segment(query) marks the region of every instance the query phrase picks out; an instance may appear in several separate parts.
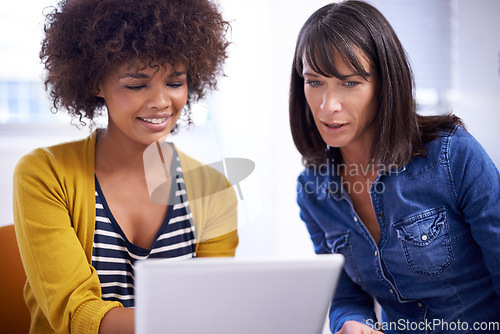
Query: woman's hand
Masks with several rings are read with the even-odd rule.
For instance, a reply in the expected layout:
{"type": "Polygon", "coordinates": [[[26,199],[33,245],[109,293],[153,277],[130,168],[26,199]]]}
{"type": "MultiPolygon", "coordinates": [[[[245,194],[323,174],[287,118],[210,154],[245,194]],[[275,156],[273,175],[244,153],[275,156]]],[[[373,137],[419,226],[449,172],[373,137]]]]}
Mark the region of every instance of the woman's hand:
{"type": "Polygon", "coordinates": [[[356,321],[348,321],[346,322],[345,322],[340,331],[339,331],[335,334],[382,334],[384,333],[373,329],[367,325],[365,325],[356,321]]]}

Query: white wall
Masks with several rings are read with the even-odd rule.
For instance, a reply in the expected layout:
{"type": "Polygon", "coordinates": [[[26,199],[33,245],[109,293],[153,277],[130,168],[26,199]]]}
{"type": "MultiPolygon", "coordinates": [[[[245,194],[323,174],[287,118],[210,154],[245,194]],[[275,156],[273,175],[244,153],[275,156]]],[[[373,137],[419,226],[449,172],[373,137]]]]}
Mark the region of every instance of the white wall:
{"type": "MultiPolygon", "coordinates": [[[[256,164],[255,172],[241,183],[244,199],[240,207],[245,225],[240,230],[241,242],[237,256],[288,255],[312,254],[312,247],[306,230],[299,218],[299,211],[295,202],[296,178],[301,170],[300,157],[293,146],[288,123],[288,95],[290,70],[295,40],[301,25],[312,12],[330,1],[310,0],[256,0],[250,3],[232,0],[220,0],[226,19],[232,20],[232,44],[226,68],[227,78],[221,79],[219,88],[207,103],[213,117],[202,126],[185,136],[177,138],[179,145],[194,156],[213,163],[218,158],[214,155],[206,157],[207,133],[216,139],[210,140],[211,150],[224,157],[242,157],[252,159],[256,164]]],[[[457,16],[456,26],[458,33],[454,40],[454,56],[456,60],[454,76],[454,110],[466,121],[470,130],[486,148],[498,166],[500,166],[500,151],[496,143],[499,136],[495,128],[500,122],[498,109],[500,104],[500,24],[497,18],[500,13],[500,2],[496,0],[453,0],[457,16]]],[[[16,160],[23,154],[34,147],[47,145],[87,135],[71,126],[52,126],[18,127],[2,125],[0,129],[0,226],[12,222],[12,171],[16,160]]]]}
{"type": "Polygon", "coordinates": [[[455,37],[456,45],[454,83],[456,88],[454,95],[456,113],[463,118],[469,130],[483,146],[492,158],[498,168],[500,168],[500,133],[499,129],[500,117],[500,1],[496,0],[455,0],[456,24],[457,33],[455,37]]]}
{"type": "Polygon", "coordinates": [[[241,242],[238,252],[239,256],[266,255],[298,255],[313,252],[312,245],[304,225],[299,218],[299,211],[295,201],[296,179],[302,168],[299,155],[295,150],[289,129],[288,106],[288,93],[292,59],[297,35],[302,25],[310,14],[319,7],[330,2],[317,0],[309,1],[262,0],[254,1],[248,6],[242,6],[239,1],[225,0],[220,2],[227,19],[234,19],[232,33],[233,44],[226,69],[228,77],[221,81],[220,90],[214,94],[213,109],[216,126],[224,138],[225,149],[228,155],[248,157],[256,162],[256,170],[252,181],[243,188],[246,193],[249,222],[240,232],[241,242]]]}

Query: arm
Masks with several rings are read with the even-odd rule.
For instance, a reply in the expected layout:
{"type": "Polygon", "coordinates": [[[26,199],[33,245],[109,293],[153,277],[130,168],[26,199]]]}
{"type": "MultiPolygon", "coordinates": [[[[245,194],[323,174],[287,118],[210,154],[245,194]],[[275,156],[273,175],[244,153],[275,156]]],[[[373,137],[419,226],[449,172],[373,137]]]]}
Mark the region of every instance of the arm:
{"type": "Polygon", "coordinates": [[[492,276],[495,292],[500,295],[500,173],[480,144],[470,135],[460,129],[450,140],[449,149],[450,173],[458,207],[464,214],[465,222],[469,224],[473,238],[481,248],[484,261],[492,276]]]}
{"type": "Polygon", "coordinates": [[[134,308],[129,308],[117,307],[109,310],[104,316],[101,322],[99,329],[99,334],[134,334],[135,325],[134,308]]]}
{"type": "MultiPolygon", "coordinates": [[[[349,278],[347,274],[343,270],[335,294],[330,307],[330,328],[334,334],[342,329],[346,330],[345,327],[352,328],[351,326],[369,329],[372,329],[366,324],[375,324],[376,320],[376,316],[374,312],[374,307],[373,298],[365,292],[349,278]],[[351,322],[355,322],[360,325],[347,324],[351,322]]],[[[355,331],[348,331],[345,333],[362,333],[355,331]]],[[[370,331],[365,333],[372,333],[370,331]]]]}
{"type": "MultiPolygon", "coordinates": [[[[332,302],[329,315],[330,319],[330,328],[334,333],[340,330],[347,321],[353,320],[361,324],[366,325],[368,320],[375,322],[374,305],[372,296],[363,291],[359,286],[355,284],[343,270],[334,296],[332,302]]],[[[314,199],[308,197],[313,195],[308,194],[304,191],[299,191],[297,199],[300,209],[300,214],[301,218],[305,223],[314,245],[315,252],[318,254],[326,254],[336,252],[332,249],[327,246],[325,233],[317,219],[314,210],[314,206],[318,203],[314,203],[314,199]]],[[[302,185],[297,189],[306,189],[302,185]]]]}
{"type": "Polygon", "coordinates": [[[58,174],[58,163],[54,157],[45,150],[38,150],[20,160],[14,172],[14,214],[17,238],[28,281],[26,296],[32,317],[36,314],[34,325],[50,326],[57,333],[97,333],[101,319],[108,310],[121,304],[112,302],[105,302],[100,298],[101,290],[97,274],[90,264],[86,253],[79,238],[84,238],[84,232],[75,230],[73,218],[79,213],[69,208],[74,204],[72,194],[77,191],[68,187],[69,180],[58,174]],[[43,324],[38,322],[42,319],[43,324]]]}

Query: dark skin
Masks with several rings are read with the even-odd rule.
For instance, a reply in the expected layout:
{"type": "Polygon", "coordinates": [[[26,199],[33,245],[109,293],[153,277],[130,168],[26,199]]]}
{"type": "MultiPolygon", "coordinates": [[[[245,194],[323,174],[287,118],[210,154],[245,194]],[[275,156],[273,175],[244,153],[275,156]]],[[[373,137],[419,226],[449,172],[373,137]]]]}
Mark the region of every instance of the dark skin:
{"type": "Polygon", "coordinates": [[[147,187],[141,150],[126,156],[126,161],[121,161],[122,152],[118,150],[111,150],[107,148],[108,144],[104,138],[107,134],[103,132],[98,140],[96,155],[96,167],[95,172],[102,190],[106,197],[107,203],[113,215],[130,242],[145,249],[150,249],[167,213],[168,206],[158,204],[152,201],[147,187]]]}
{"type": "MultiPolygon", "coordinates": [[[[152,199],[145,175],[144,151],[150,146],[166,138],[174,126],[187,100],[188,90],[185,72],[176,70],[173,66],[143,67],[124,63],[111,72],[101,81],[97,95],[105,100],[108,111],[108,124],[106,129],[98,133],[95,158],[95,173],[111,211],[128,240],[139,247],[150,249],[168,211],[168,205],[155,203],[152,199]]],[[[118,333],[134,333],[134,308],[115,307],[108,311],[104,316],[99,327],[99,334],[118,333]]],[[[170,169],[172,151],[167,150],[164,154],[165,165],[170,169]]],[[[170,194],[170,183],[164,189],[165,194],[170,194]]],[[[157,176],[162,179],[164,175],[157,176]]]]}

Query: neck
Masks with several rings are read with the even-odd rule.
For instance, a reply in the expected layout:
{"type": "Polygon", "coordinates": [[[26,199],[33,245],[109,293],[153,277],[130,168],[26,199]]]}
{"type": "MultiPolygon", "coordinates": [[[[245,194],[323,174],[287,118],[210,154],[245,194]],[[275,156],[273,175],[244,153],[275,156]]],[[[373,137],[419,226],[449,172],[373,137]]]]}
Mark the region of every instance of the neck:
{"type": "Polygon", "coordinates": [[[133,142],[122,136],[118,136],[108,129],[100,131],[98,134],[96,148],[96,170],[118,172],[120,171],[143,170],[143,154],[146,147],[138,143],[133,142]]]}
{"type": "Polygon", "coordinates": [[[353,165],[359,165],[363,166],[368,165],[369,161],[369,156],[370,156],[369,152],[364,151],[358,152],[342,148],[340,150],[342,157],[343,164],[348,165],[346,166],[353,165]]]}
{"type": "Polygon", "coordinates": [[[369,145],[367,145],[366,148],[360,148],[356,150],[345,148],[341,148],[340,150],[342,157],[342,163],[345,174],[349,172],[349,170],[355,169],[360,175],[357,176],[372,176],[377,174],[378,170],[374,164],[370,160],[370,154],[369,145]]]}

